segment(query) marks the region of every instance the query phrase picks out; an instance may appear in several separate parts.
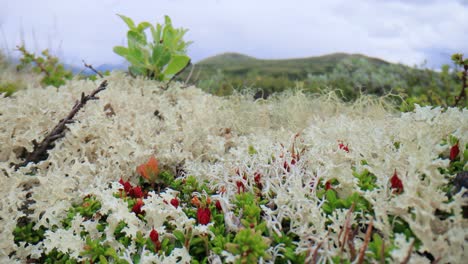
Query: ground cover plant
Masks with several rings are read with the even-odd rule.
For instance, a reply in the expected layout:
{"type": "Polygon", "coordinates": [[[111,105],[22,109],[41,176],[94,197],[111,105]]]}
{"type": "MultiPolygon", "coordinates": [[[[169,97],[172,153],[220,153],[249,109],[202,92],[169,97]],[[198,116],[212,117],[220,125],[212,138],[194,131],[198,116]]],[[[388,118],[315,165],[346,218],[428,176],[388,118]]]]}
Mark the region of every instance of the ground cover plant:
{"type": "Polygon", "coordinates": [[[462,181],[466,175],[468,115],[466,109],[419,107],[409,113],[399,113],[379,99],[364,97],[352,104],[343,104],[333,94],[312,96],[297,92],[254,101],[251,94],[238,94],[229,98],[214,97],[194,87],[182,88],[180,83],[174,83],[165,91],[158,82],[112,73],[106,79],[110,86],[99,94],[99,100],[89,101],[68,126],[65,135],[50,149],[46,160],[15,169],[14,164],[22,163],[21,152],[33,150],[32,140],[39,138],[66,115],[82,92],[88,94],[99,86],[100,80],[71,80],[58,89],[52,88],[19,90],[14,96],[1,98],[0,158],[0,188],[2,192],[0,225],[2,262],[89,263],[198,263],[250,263],[254,262],[287,263],[409,262],[414,263],[460,263],[465,257],[466,221],[466,200],[462,181]]]}

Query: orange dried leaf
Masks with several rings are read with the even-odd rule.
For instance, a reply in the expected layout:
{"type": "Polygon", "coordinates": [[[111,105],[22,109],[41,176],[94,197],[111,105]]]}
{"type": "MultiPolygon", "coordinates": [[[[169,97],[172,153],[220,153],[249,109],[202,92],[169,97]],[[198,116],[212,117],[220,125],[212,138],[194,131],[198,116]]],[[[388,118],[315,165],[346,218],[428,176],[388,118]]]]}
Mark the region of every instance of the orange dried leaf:
{"type": "Polygon", "coordinates": [[[159,173],[159,169],[158,162],[154,156],[152,156],[148,161],[148,162],[141,165],[137,167],[137,173],[139,173],[142,177],[146,179],[150,182],[152,183],[156,182],[159,173]]]}

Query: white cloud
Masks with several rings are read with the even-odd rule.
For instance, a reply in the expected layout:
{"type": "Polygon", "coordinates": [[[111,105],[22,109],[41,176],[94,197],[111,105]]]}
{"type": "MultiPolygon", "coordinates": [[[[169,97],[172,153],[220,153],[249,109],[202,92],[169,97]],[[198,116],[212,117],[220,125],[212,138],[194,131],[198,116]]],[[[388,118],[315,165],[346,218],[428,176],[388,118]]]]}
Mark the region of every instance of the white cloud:
{"type": "Polygon", "coordinates": [[[404,1],[400,0],[382,1],[369,0],[357,1],[336,0],[310,1],[301,0],[295,1],[240,0],[234,1],[221,0],[189,1],[178,0],[168,1],[97,1],[83,0],[74,2],[54,0],[34,1],[18,0],[14,2],[1,3],[7,0],[0,0],[1,6],[5,6],[0,22],[8,40],[9,47],[20,42],[22,29],[27,44],[33,47],[36,41],[39,50],[47,47],[57,50],[60,42],[63,54],[67,60],[78,63],[83,59],[94,63],[119,62],[120,58],[111,51],[113,46],[123,44],[126,26],[115,14],[121,13],[140,21],[161,22],[165,13],[170,15],[175,26],[189,28],[187,39],[195,41],[189,50],[189,54],[196,61],[208,56],[227,51],[235,51],[262,58],[280,58],[314,56],[334,52],[362,53],[396,62],[416,64],[428,58],[430,64],[434,51],[459,52],[468,53],[468,6],[465,1],[404,1]],[[32,36],[34,31],[36,40],[32,36]]]}

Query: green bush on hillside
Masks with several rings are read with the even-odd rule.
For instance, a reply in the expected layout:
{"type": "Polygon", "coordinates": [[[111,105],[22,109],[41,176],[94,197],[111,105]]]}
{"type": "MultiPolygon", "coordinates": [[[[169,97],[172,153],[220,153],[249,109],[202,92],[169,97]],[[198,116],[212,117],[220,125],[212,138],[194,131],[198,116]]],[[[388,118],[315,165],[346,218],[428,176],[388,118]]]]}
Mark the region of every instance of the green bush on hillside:
{"type": "MultiPolygon", "coordinates": [[[[338,90],[342,101],[354,101],[363,94],[370,94],[380,96],[392,94],[396,104],[400,106],[400,111],[410,111],[414,109],[414,104],[440,106],[445,107],[454,105],[456,96],[458,96],[460,89],[460,82],[456,72],[457,68],[452,68],[448,65],[444,65],[439,73],[435,71],[421,67],[409,67],[399,64],[382,63],[377,65],[374,61],[363,57],[349,56],[339,61],[334,68],[326,68],[323,73],[310,73],[302,79],[293,74],[286,71],[282,74],[276,72],[274,66],[270,67],[272,71],[266,72],[255,69],[254,60],[251,67],[245,66],[243,71],[234,70],[234,66],[218,67],[217,71],[210,76],[204,74],[212,69],[202,66],[198,70],[201,74],[195,73],[195,84],[207,92],[217,95],[223,96],[232,94],[236,90],[241,90],[247,87],[258,91],[258,97],[266,98],[272,94],[281,92],[291,89],[300,89],[308,93],[320,93],[326,90],[338,90]],[[197,76],[202,76],[199,80],[197,76]]],[[[466,108],[466,101],[458,105],[466,108]]]]}

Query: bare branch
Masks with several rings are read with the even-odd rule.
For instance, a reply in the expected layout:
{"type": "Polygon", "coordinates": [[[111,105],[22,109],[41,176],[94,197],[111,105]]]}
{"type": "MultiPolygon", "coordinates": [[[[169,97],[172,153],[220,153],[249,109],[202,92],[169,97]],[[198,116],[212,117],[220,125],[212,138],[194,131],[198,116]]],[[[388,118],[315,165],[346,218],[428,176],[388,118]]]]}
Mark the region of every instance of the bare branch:
{"type": "Polygon", "coordinates": [[[313,264],[317,263],[318,254],[318,250],[322,247],[324,240],[322,240],[322,241],[318,243],[318,244],[314,250],[312,257],[312,263],[315,263],[313,264]]]}
{"type": "Polygon", "coordinates": [[[87,64],[83,59],[82,62],[83,62],[85,67],[88,68],[97,74],[102,78],[104,77],[103,74],[102,74],[94,68],[91,64],[87,64]]]}
{"type": "Polygon", "coordinates": [[[409,247],[407,254],[405,258],[401,263],[401,264],[405,264],[409,262],[411,255],[412,250],[415,242],[415,240],[413,240],[409,247]]]}
{"type": "Polygon", "coordinates": [[[355,203],[353,203],[351,207],[347,213],[344,228],[344,233],[343,240],[341,243],[340,239],[343,229],[340,230],[338,237],[340,245],[340,252],[343,252],[345,246],[348,239],[349,230],[350,230],[351,215],[353,212],[355,207],[355,203]]]}
{"type": "Polygon", "coordinates": [[[191,77],[195,68],[195,65],[193,64],[189,73],[189,74],[184,83],[187,85],[187,84],[191,77]]]}
{"type": "Polygon", "coordinates": [[[57,139],[62,138],[65,134],[66,125],[72,122],[74,117],[83,106],[90,100],[97,97],[94,95],[107,88],[107,81],[105,80],[89,95],[85,95],[82,92],[81,100],[76,102],[69,114],[63,119],[62,118],[59,122],[45,138],[39,143],[35,140],[32,141],[34,148],[32,152],[26,153],[26,157],[24,161],[15,165],[15,169],[26,166],[29,162],[37,163],[47,159],[48,155],[47,151],[53,148],[54,143],[57,139]]]}
{"type": "Polygon", "coordinates": [[[364,259],[365,252],[367,248],[368,244],[369,243],[372,232],[373,226],[373,221],[371,220],[367,229],[365,239],[363,245],[360,250],[357,263],[359,264],[363,263],[364,259]]]}

